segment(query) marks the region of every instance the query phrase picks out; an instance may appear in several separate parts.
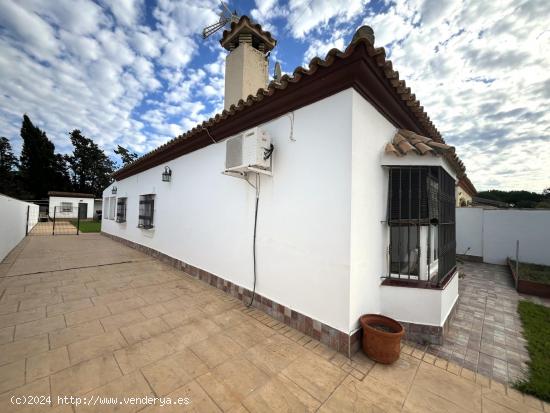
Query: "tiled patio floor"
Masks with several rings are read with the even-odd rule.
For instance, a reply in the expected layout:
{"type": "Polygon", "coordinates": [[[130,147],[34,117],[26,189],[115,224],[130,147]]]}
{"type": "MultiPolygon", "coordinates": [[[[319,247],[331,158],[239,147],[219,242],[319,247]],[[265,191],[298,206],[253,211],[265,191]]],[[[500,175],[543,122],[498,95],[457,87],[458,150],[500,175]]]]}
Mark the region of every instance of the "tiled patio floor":
{"type": "Polygon", "coordinates": [[[405,345],[400,361],[391,366],[375,364],[359,353],[350,359],[257,311],[248,309],[235,299],[187,275],[100,235],[84,234],[79,236],[49,237],[29,237],[0,266],[0,411],[115,411],[138,411],[256,412],[309,411],[336,412],[356,411],[459,412],[537,412],[550,407],[470,370],[405,345]],[[58,405],[58,395],[70,396],[89,397],[155,396],[187,399],[187,406],[104,405],[86,406],[58,405]],[[13,405],[13,395],[52,396],[53,407],[13,405]]]}
{"type": "Polygon", "coordinates": [[[58,218],[54,225],[53,221],[42,222],[38,222],[33,228],[29,234],[33,236],[44,235],[48,236],[55,232],[55,235],[77,235],[77,229],[70,221],[66,220],[59,220],[58,218]]]}
{"type": "MultiPolygon", "coordinates": [[[[459,283],[460,295],[456,314],[451,322],[449,332],[443,346],[428,346],[427,352],[454,362],[471,370],[505,383],[511,383],[520,378],[524,377],[529,359],[528,353],[525,347],[526,342],[522,335],[521,321],[517,312],[517,303],[522,297],[515,291],[509,270],[503,266],[466,262],[459,267],[464,276],[459,283]]],[[[549,300],[542,300],[535,297],[523,297],[547,305],[549,300]]]]}

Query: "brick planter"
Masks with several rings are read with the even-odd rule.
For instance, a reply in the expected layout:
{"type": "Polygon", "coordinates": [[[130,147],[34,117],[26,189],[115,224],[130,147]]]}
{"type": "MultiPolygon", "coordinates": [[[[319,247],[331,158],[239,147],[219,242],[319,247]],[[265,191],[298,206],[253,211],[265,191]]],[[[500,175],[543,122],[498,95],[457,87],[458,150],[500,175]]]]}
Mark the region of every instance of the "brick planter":
{"type": "Polygon", "coordinates": [[[546,298],[550,298],[550,284],[539,283],[532,281],[519,279],[517,274],[516,274],[514,265],[513,265],[508,257],[507,262],[510,269],[516,286],[516,290],[520,293],[542,297],[546,298]]]}

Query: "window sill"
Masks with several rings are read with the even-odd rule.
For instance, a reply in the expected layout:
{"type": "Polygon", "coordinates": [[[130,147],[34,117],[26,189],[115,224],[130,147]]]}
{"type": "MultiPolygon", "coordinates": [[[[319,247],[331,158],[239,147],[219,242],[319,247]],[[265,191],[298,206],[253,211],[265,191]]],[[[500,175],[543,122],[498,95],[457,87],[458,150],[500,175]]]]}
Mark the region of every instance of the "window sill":
{"type": "Polygon", "coordinates": [[[154,226],[138,226],[137,228],[143,229],[146,230],[151,230],[155,228],[154,226]]]}
{"type": "Polygon", "coordinates": [[[390,278],[384,278],[384,281],[380,284],[383,286],[391,286],[411,288],[429,289],[440,290],[444,290],[455,275],[456,276],[458,272],[456,268],[452,272],[443,279],[441,283],[437,284],[424,280],[420,281],[416,280],[410,280],[390,278]]]}

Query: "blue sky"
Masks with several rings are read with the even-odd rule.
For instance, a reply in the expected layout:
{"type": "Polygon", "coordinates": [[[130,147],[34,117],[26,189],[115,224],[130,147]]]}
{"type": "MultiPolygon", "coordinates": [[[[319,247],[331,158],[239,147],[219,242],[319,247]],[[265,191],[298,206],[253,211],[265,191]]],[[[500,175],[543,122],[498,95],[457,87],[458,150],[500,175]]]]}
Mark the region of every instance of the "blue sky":
{"type": "MultiPolygon", "coordinates": [[[[271,56],[271,62],[281,61],[283,71],[291,73],[298,65],[307,65],[311,58],[324,55],[333,47],[344,49],[359,26],[369,24],[375,29],[376,46],[382,46],[447,141],[456,147],[478,189],[527,189],[539,191],[550,185],[550,31],[545,23],[550,12],[549,1],[428,0],[373,1],[360,0],[241,0],[229,2],[229,7],[250,16],[273,34],[279,43],[271,56]]],[[[0,5],[0,135],[10,139],[17,153],[20,149],[19,131],[22,114],[26,112],[37,125],[47,132],[60,152],[71,151],[68,131],[78,128],[98,143],[110,155],[118,143],[143,154],[219,112],[223,106],[224,64],[225,52],[219,45],[220,32],[204,42],[201,37],[202,28],[218,20],[219,1],[129,0],[3,0],[0,5]]]]}

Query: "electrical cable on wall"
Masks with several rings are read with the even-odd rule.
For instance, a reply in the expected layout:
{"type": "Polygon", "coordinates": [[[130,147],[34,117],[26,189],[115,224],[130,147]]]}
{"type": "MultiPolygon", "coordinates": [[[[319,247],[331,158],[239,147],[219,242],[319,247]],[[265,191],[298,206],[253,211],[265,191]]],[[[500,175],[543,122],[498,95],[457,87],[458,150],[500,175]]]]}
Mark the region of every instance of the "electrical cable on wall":
{"type": "Polygon", "coordinates": [[[256,282],[257,277],[256,260],[256,245],[257,223],[258,211],[260,192],[260,174],[255,174],[256,178],[256,187],[255,185],[256,193],[255,208],[254,219],[253,242],[253,285],[252,296],[250,301],[247,307],[251,307],[253,303],[255,298],[256,282]]]}
{"type": "MultiPolygon", "coordinates": [[[[256,253],[256,244],[257,224],[259,201],[260,197],[261,183],[261,178],[259,173],[255,173],[256,181],[256,186],[252,185],[248,179],[246,179],[249,184],[255,188],[256,192],[254,219],[253,242],[253,285],[252,296],[250,302],[246,307],[251,307],[254,301],[255,297],[256,284],[257,276],[256,253]]],[[[264,149],[264,160],[271,158],[275,147],[271,144],[269,149],[264,149]]]]}
{"type": "Polygon", "coordinates": [[[212,136],[209,131],[206,127],[202,127],[202,129],[206,131],[207,134],[215,144],[218,143],[212,136]]]}

